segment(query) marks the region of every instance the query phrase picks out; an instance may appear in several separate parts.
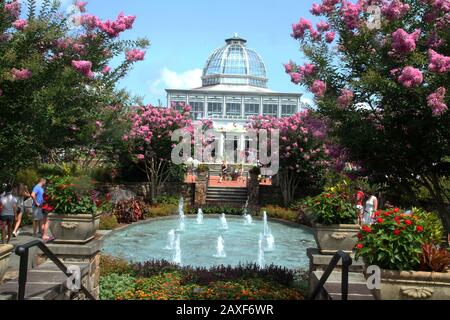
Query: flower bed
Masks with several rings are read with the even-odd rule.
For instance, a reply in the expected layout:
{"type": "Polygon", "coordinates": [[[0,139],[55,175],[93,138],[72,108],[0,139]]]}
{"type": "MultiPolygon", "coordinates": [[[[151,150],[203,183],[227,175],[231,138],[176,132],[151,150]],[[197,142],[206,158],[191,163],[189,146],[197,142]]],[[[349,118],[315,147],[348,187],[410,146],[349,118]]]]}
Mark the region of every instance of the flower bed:
{"type": "Polygon", "coordinates": [[[102,275],[100,282],[100,297],[104,300],[232,300],[303,300],[303,290],[300,286],[305,280],[298,281],[293,271],[274,266],[263,269],[259,269],[256,265],[239,266],[234,268],[221,266],[209,269],[185,267],[180,267],[165,261],[151,261],[144,264],[129,264],[123,260],[107,257],[102,257],[101,265],[102,275]]]}

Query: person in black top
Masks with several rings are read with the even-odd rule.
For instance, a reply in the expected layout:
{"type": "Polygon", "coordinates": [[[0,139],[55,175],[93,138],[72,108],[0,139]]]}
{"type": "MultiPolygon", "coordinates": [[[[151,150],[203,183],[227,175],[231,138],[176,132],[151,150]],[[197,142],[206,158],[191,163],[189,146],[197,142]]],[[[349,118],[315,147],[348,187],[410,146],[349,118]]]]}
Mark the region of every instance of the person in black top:
{"type": "Polygon", "coordinates": [[[225,161],[223,161],[221,167],[221,176],[219,182],[220,183],[222,182],[225,177],[226,179],[226,177],[228,173],[228,169],[227,162],[225,161]]]}

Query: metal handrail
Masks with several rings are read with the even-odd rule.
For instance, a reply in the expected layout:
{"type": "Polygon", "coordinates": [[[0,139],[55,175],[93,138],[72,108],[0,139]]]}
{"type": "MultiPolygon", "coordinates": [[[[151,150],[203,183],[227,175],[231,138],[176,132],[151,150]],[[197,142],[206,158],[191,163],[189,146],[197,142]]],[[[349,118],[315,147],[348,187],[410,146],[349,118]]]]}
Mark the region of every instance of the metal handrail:
{"type": "Polygon", "coordinates": [[[314,300],[317,296],[324,286],[329,277],[334,270],[341,259],[342,259],[342,268],[341,291],[341,300],[348,300],[349,268],[352,264],[352,259],[349,254],[346,253],[341,250],[336,253],[333,257],[330,263],[327,267],[324,273],[315,288],[313,292],[309,297],[309,300],[314,300]]]}
{"type": "MultiPolygon", "coordinates": [[[[18,246],[15,251],[16,255],[20,256],[19,281],[18,300],[25,300],[25,293],[27,278],[28,270],[29,248],[37,247],[69,278],[72,274],[67,271],[67,268],[55,254],[40,240],[35,240],[26,244],[18,246]]],[[[96,300],[94,296],[81,284],[80,289],[86,296],[89,300],[96,300]]]]}

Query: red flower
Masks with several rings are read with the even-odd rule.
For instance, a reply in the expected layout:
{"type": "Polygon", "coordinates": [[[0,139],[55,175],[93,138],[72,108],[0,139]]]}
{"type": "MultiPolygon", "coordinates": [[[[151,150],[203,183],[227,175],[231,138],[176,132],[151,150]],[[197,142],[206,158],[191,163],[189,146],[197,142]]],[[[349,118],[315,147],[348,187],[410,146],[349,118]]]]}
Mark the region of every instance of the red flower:
{"type": "Polygon", "coordinates": [[[400,230],[396,229],[394,231],[394,235],[399,236],[401,232],[400,230]]]}
{"type": "Polygon", "coordinates": [[[393,213],[388,211],[384,213],[384,216],[387,217],[391,215],[393,213]]]}
{"type": "Polygon", "coordinates": [[[371,228],[369,226],[365,225],[362,227],[362,230],[367,233],[371,233],[371,228]]]}
{"type": "Polygon", "coordinates": [[[414,223],[410,220],[405,220],[406,225],[408,225],[408,226],[413,224],[414,223]]]}
{"type": "Polygon", "coordinates": [[[362,245],[364,244],[358,244],[357,247],[357,249],[361,250],[364,246],[362,245]]]}
{"type": "Polygon", "coordinates": [[[380,225],[382,223],[385,221],[381,218],[378,218],[377,221],[380,225]]]}
{"type": "Polygon", "coordinates": [[[394,211],[396,213],[397,213],[401,210],[398,208],[394,208],[393,212],[394,211]]]}
{"type": "Polygon", "coordinates": [[[381,216],[381,212],[379,211],[378,210],[375,214],[375,217],[380,217],[381,216]]]}
{"type": "Polygon", "coordinates": [[[400,217],[398,216],[393,219],[395,220],[397,224],[400,224],[400,217]]]}
{"type": "Polygon", "coordinates": [[[363,239],[363,235],[360,233],[358,233],[357,236],[358,239],[361,240],[363,239]]]}
{"type": "Polygon", "coordinates": [[[416,231],[420,233],[424,231],[424,228],[421,226],[417,226],[416,229],[416,231]]]}

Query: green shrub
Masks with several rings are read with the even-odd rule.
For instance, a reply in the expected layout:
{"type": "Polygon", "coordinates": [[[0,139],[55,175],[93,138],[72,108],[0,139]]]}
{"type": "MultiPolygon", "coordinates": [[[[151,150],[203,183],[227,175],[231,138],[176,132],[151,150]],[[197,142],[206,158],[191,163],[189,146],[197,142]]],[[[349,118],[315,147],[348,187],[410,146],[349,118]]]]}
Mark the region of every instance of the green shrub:
{"type": "Polygon", "coordinates": [[[102,230],[115,230],[119,225],[119,224],[115,215],[113,214],[105,214],[107,215],[102,215],[100,218],[100,225],[99,229],[102,230]]]}
{"type": "Polygon", "coordinates": [[[173,215],[177,214],[178,210],[178,205],[174,204],[161,204],[157,205],[149,206],[146,211],[145,216],[146,219],[160,217],[164,217],[173,215]]]}
{"type": "Polygon", "coordinates": [[[107,276],[102,276],[100,280],[100,293],[99,295],[101,300],[115,300],[119,296],[126,292],[134,289],[136,285],[135,278],[127,274],[117,275],[119,274],[111,274],[107,276]]]}
{"type": "Polygon", "coordinates": [[[17,172],[15,177],[16,183],[21,183],[28,187],[30,190],[37,184],[40,177],[38,171],[34,169],[30,168],[26,169],[23,169],[17,172]]]}
{"type": "Polygon", "coordinates": [[[133,273],[133,269],[129,262],[123,259],[104,255],[101,255],[100,260],[100,264],[101,276],[107,276],[113,274],[120,274],[118,275],[127,274],[131,274],[133,273]]]}
{"type": "Polygon", "coordinates": [[[180,200],[179,197],[173,196],[158,196],[160,197],[156,197],[154,203],[160,205],[168,205],[166,204],[174,205],[178,205],[180,200]]]}
{"type": "Polygon", "coordinates": [[[436,244],[441,244],[443,240],[444,230],[440,216],[436,213],[432,212],[428,212],[422,209],[418,208],[413,208],[413,214],[423,221],[423,226],[428,238],[428,242],[436,244]]]}
{"type": "Polygon", "coordinates": [[[270,205],[265,207],[261,208],[261,213],[265,211],[266,211],[269,217],[271,218],[280,219],[288,221],[297,222],[298,220],[298,212],[290,209],[278,206],[277,206],[270,205]]]}
{"type": "Polygon", "coordinates": [[[355,223],[356,217],[356,210],[352,202],[352,195],[350,186],[345,181],[331,188],[326,188],[323,193],[315,197],[306,198],[305,204],[313,213],[315,222],[326,225],[343,224],[351,224],[355,223]]]}
{"type": "Polygon", "coordinates": [[[386,211],[379,211],[375,213],[376,223],[370,227],[368,226],[363,226],[361,231],[358,235],[359,241],[356,247],[358,250],[356,256],[357,260],[361,255],[369,265],[376,265],[384,269],[405,271],[418,270],[422,253],[422,246],[429,240],[429,230],[425,229],[423,220],[419,216],[405,215],[400,209],[396,208],[395,209],[386,211]]]}

